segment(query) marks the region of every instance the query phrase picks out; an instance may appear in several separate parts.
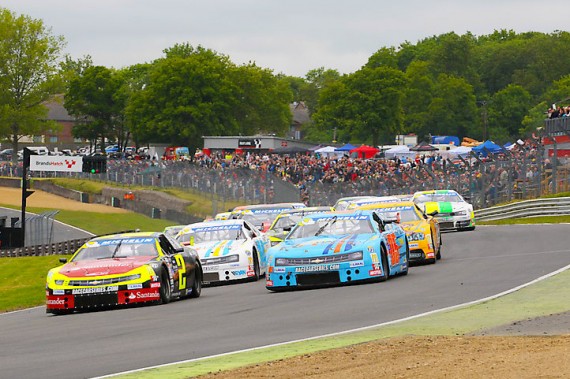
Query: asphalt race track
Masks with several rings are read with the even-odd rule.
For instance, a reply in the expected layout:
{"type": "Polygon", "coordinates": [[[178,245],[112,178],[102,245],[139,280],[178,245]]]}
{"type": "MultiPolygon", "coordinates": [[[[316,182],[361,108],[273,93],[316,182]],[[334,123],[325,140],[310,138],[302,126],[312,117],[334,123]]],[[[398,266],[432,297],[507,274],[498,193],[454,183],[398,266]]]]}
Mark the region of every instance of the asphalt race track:
{"type": "Polygon", "coordinates": [[[164,305],[57,316],[47,315],[43,307],[0,315],[0,378],[77,378],[98,376],[161,364],[326,334],[385,322],[490,296],[525,283],[570,264],[570,248],[567,243],[570,225],[538,225],[534,226],[513,226],[479,227],[473,232],[447,233],[443,235],[442,259],[436,265],[413,267],[408,276],[393,278],[389,282],[281,293],[272,293],[266,290],[263,282],[238,284],[203,289],[202,298],[178,301],[164,305]]]}

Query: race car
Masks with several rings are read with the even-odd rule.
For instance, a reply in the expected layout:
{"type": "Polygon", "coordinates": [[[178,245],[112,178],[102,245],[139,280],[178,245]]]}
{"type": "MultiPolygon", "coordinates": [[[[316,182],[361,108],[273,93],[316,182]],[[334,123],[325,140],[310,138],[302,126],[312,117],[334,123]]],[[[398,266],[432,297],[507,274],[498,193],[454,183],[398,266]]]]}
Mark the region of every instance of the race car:
{"type": "Polygon", "coordinates": [[[164,228],[163,233],[169,236],[170,237],[175,238],[178,233],[183,229],[185,225],[175,225],[171,226],[168,226],[164,228]]]}
{"type": "Polygon", "coordinates": [[[337,200],[333,206],[334,210],[339,211],[341,211],[346,210],[351,203],[363,200],[377,198],[377,196],[368,195],[365,195],[361,196],[357,196],[343,197],[337,200]]]}
{"type": "Polygon", "coordinates": [[[187,225],[176,237],[181,244],[191,246],[198,252],[204,273],[203,279],[205,284],[217,284],[234,281],[245,280],[258,280],[266,271],[266,252],[270,245],[269,239],[250,223],[242,219],[235,219],[231,220],[221,220],[197,223],[187,225]]]}
{"type": "Polygon", "coordinates": [[[358,209],[368,204],[387,203],[393,203],[403,201],[399,197],[393,196],[376,196],[372,197],[363,199],[355,200],[349,202],[346,207],[347,210],[358,209]]]}
{"type": "Polygon", "coordinates": [[[269,238],[272,246],[282,241],[291,230],[299,221],[303,219],[305,215],[316,213],[328,212],[333,211],[333,208],[329,206],[320,206],[316,207],[308,207],[288,210],[280,212],[266,233],[269,238]]]}
{"type": "Polygon", "coordinates": [[[199,259],[193,251],[182,247],[179,243],[162,233],[134,232],[102,236],[91,239],[78,249],[68,262],[65,258],[59,259],[64,265],[52,269],[47,273],[46,288],[46,312],[57,314],[70,313],[76,310],[94,310],[113,306],[146,303],[168,303],[174,298],[191,297],[196,298],[200,296],[202,285],[202,271],[199,259]]]}
{"type": "Polygon", "coordinates": [[[407,234],[410,251],[410,264],[417,262],[435,263],[437,259],[441,259],[441,252],[442,240],[438,222],[434,217],[423,214],[414,202],[407,201],[396,203],[388,203],[368,204],[358,209],[363,209],[374,210],[383,217],[396,218],[407,234]]]}
{"type": "Polygon", "coordinates": [[[374,211],[357,210],[351,211],[312,214],[307,216],[295,226],[283,242],[269,249],[268,254],[268,273],[266,277],[266,288],[271,291],[278,291],[299,288],[316,287],[372,281],[383,281],[397,274],[405,275],[408,271],[409,248],[405,231],[393,220],[384,220],[374,211]]]}
{"type": "Polygon", "coordinates": [[[262,204],[236,207],[231,213],[230,219],[243,219],[248,221],[261,231],[263,234],[267,231],[276,217],[283,211],[294,209],[305,208],[305,204],[301,203],[275,203],[271,204],[262,204]]]}
{"type": "Polygon", "coordinates": [[[412,200],[416,203],[425,214],[432,215],[438,220],[441,230],[475,230],[475,219],[473,206],[465,201],[462,196],[453,190],[431,190],[429,191],[422,191],[414,193],[412,200]]]}

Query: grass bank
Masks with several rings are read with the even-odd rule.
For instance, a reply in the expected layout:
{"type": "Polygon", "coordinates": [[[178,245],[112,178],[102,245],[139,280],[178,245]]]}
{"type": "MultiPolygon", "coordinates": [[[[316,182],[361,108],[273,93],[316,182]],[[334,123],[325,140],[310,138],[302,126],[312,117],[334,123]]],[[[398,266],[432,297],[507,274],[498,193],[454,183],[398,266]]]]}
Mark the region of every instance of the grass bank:
{"type": "Polygon", "coordinates": [[[51,182],[56,185],[69,189],[92,194],[101,194],[103,189],[107,187],[116,188],[127,188],[131,190],[148,190],[159,191],[179,198],[190,202],[191,204],[186,207],[186,211],[190,214],[205,218],[211,216],[214,211],[219,212],[223,212],[231,208],[245,204],[235,201],[227,201],[217,196],[212,196],[212,194],[191,190],[184,190],[176,188],[148,187],[144,186],[122,185],[116,182],[99,181],[83,179],[63,178],[51,178],[47,179],[33,179],[36,180],[46,180],[51,182]]]}

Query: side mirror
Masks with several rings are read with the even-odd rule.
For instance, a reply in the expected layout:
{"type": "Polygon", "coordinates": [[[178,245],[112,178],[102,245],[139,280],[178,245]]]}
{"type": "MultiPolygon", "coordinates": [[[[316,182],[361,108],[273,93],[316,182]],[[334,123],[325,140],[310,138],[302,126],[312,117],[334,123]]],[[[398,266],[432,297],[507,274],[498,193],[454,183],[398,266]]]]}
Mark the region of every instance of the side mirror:
{"type": "Polygon", "coordinates": [[[59,258],[59,262],[62,263],[67,263],[68,261],[68,259],[66,258],[59,258]]]}
{"type": "Polygon", "coordinates": [[[433,211],[429,213],[428,214],[428,215],[433,217],[434,216],[438,214],[439,212],[436,210],[433,211]]]}

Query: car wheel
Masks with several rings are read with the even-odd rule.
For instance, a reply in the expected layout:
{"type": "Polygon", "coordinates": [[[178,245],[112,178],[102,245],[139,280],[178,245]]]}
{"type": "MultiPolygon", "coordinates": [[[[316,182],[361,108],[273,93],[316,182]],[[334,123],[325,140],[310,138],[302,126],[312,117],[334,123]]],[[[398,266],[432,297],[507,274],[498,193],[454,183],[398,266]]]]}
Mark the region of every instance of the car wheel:
{"type": "Polygon", "coordinates": [[[159,288],[160,296],[160,301],[162,304],[166,304],[170,302],[171,300],[171,296],[172,296],[170,284],[167,272],[164,268],[162,268],[160,276],[160,290],[159,288]]]}
{"type": "Polygon", "coordinates": [[[253,257],[254,271],[254,275],[252,278],[253,281],[258,281],[260,278],[260,266],[257,252],[254,248],[253,253],[253,257]]]}
{"type": "Polygon", "coordinates": [[[194,282],[192,286],[190,295],[188,296],[191,298],[196,298],[200,297],[201,293],[202,285],[202,271],[201,266],[198,262],[196,265],[195,272],[194,282]]]}
{"type": "Polygon", "coordinates": [[[384,272],[384,274],[380,279],[381,282],[388,280],[390,272],[387,254],[385,247],[382,244],[381,249],[381,254],[382,268],[384,272]]]}

